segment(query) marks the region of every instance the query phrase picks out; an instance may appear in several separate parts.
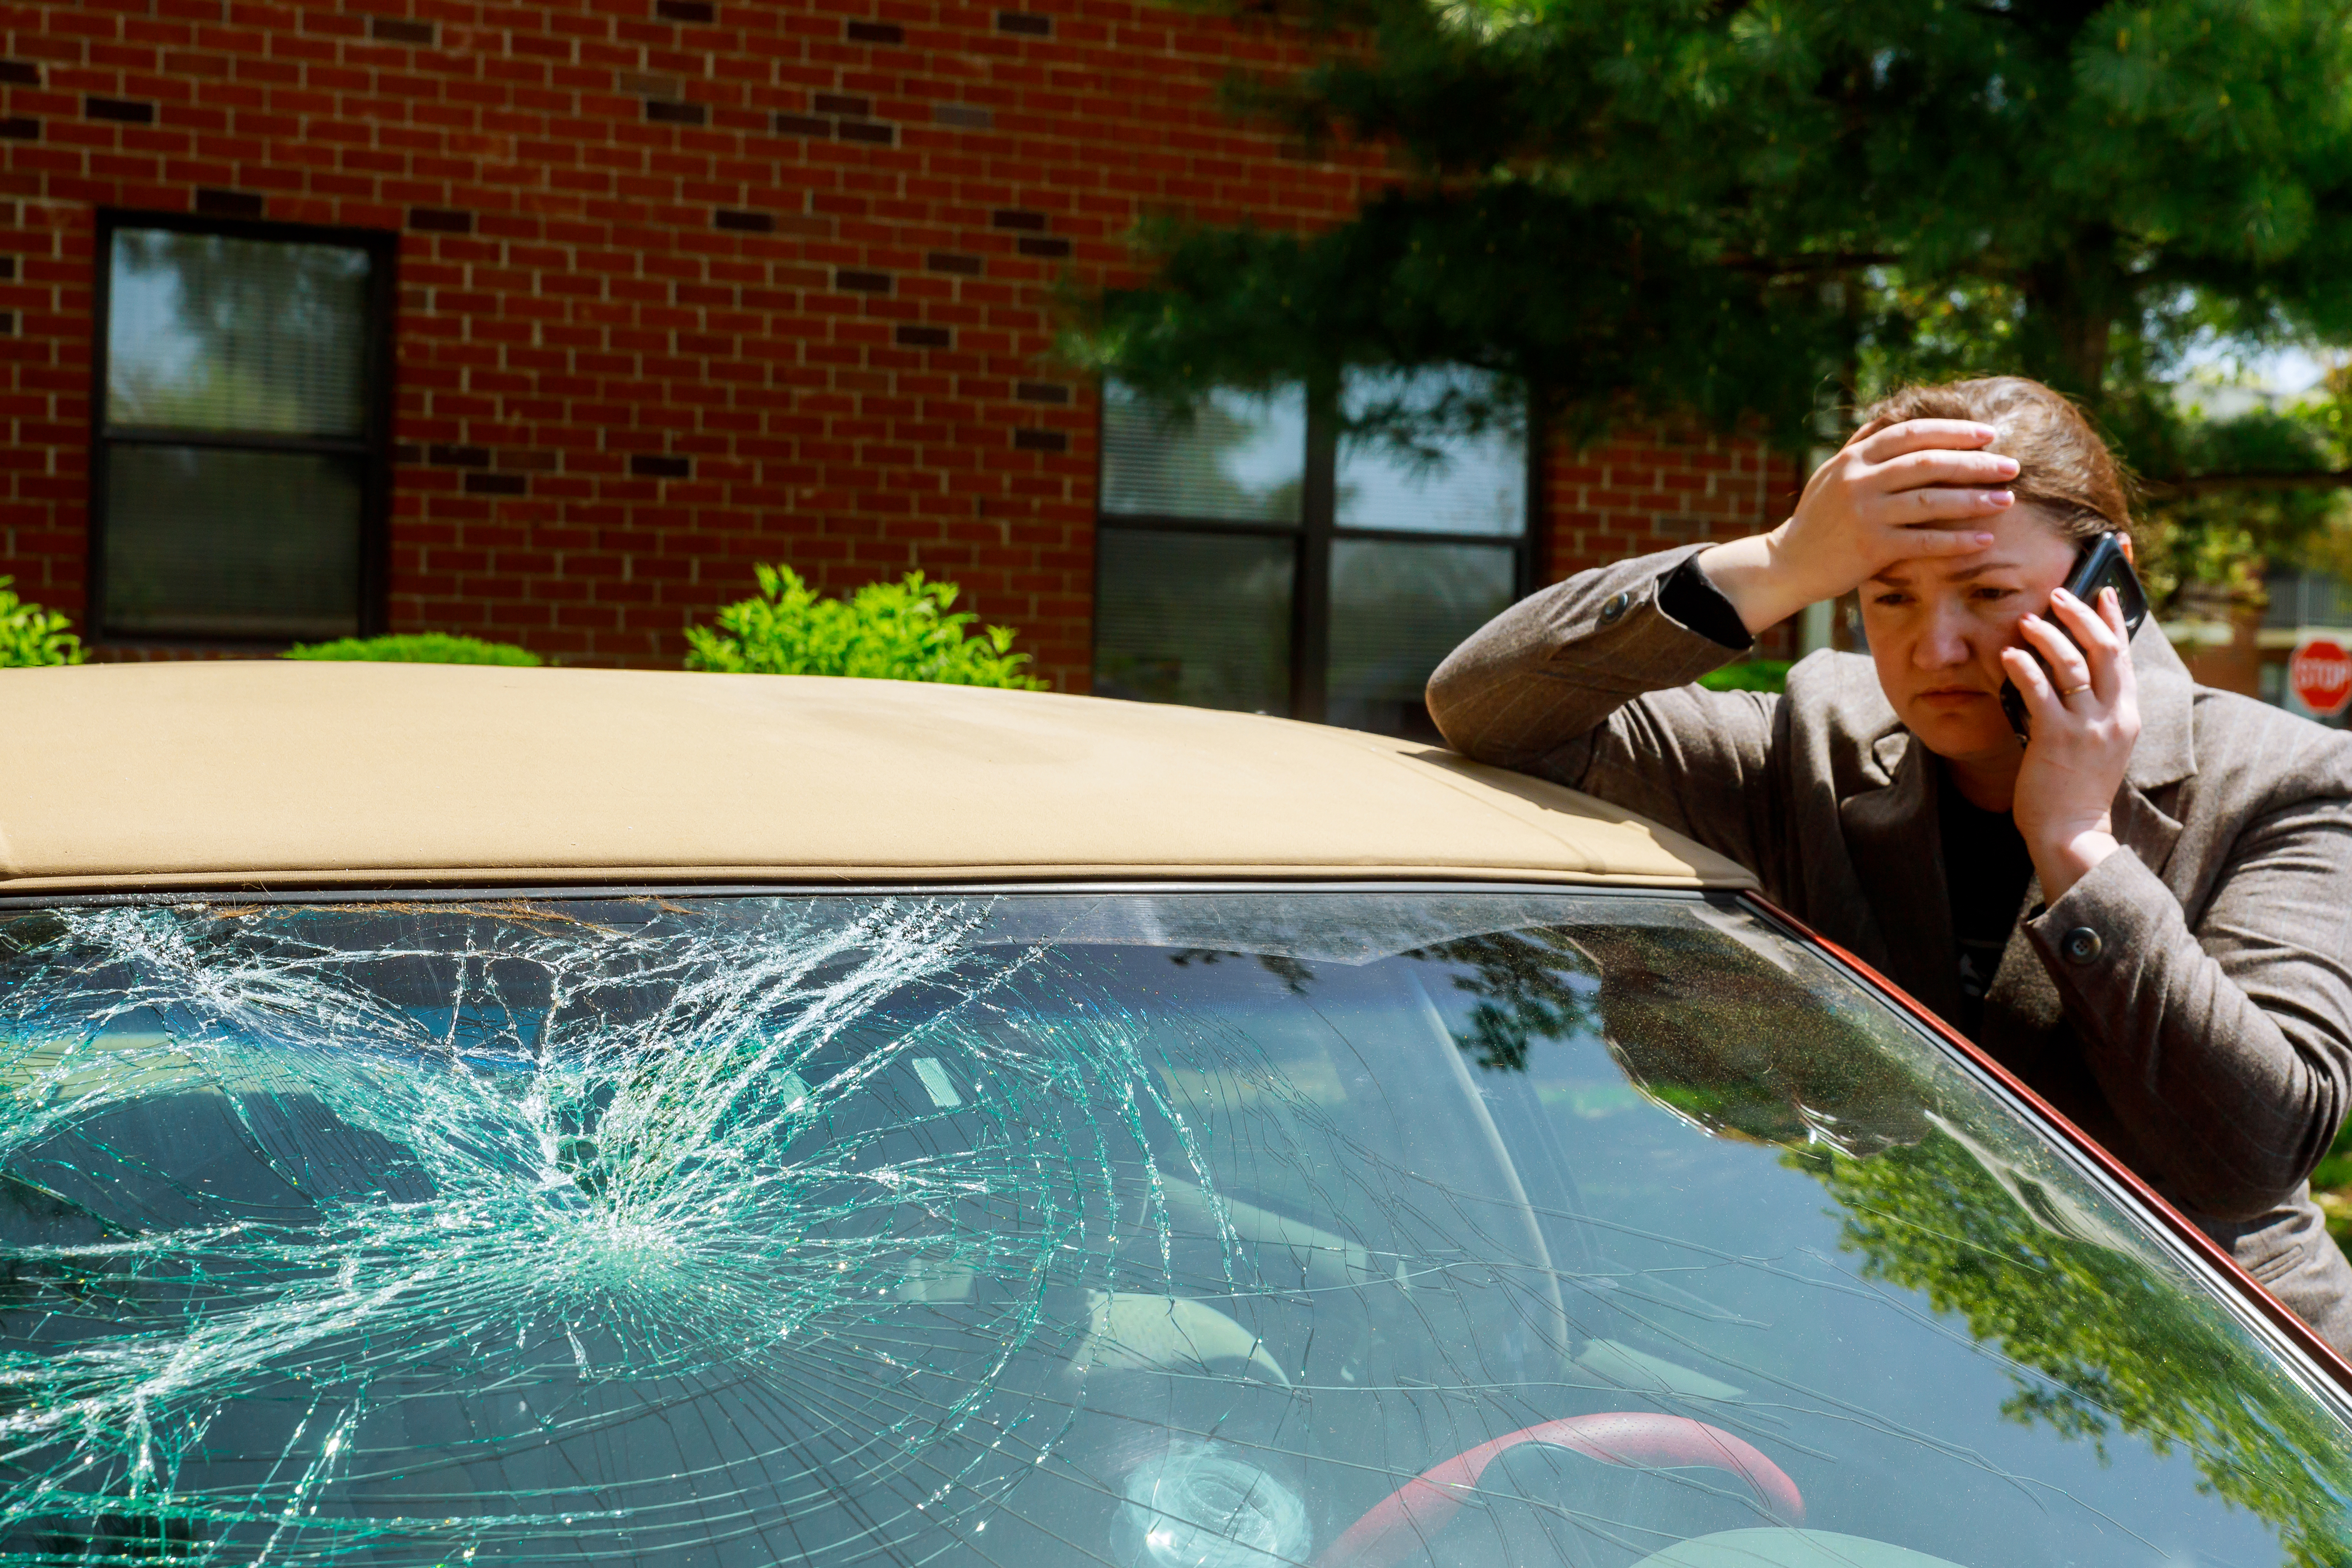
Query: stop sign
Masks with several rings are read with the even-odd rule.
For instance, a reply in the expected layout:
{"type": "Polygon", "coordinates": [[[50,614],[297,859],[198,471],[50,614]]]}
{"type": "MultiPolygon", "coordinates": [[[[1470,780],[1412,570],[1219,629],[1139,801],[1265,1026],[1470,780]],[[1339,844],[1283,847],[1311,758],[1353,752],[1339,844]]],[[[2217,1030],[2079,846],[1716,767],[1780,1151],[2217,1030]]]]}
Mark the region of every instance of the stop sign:
{"type": "Polygon", "coordinates": [[[2289,662],[2289,685],[2298,700],[2316,715],[2328,718],[2341,712],[2352,700],[2352,654],[2333,638],[2313,637],[2297,645],[2289,662]]]}

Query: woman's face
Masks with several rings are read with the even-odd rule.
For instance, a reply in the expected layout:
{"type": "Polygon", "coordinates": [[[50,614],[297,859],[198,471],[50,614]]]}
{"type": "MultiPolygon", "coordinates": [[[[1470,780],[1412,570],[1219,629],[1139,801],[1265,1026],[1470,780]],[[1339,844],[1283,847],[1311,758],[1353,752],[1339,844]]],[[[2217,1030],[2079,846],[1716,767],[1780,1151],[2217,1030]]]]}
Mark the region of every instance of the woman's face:
{"type": "Polygon", "coordinates": [[[2047,615],[2051,592],[2064,583],[2080,547],[2027,504],[1976,524],[1995,536],[1991,547],[1971,555],[1900,561],[1860,586],[1863,624],[1884,692],[1902,721],[1931,752],[1956,762],[1999,762],[2017,756],[2020,748],[1998,700],[2006,675],[1999,658],[2004,648],[2023,645],[2017,623],[2029,612],[2047,615]]]}

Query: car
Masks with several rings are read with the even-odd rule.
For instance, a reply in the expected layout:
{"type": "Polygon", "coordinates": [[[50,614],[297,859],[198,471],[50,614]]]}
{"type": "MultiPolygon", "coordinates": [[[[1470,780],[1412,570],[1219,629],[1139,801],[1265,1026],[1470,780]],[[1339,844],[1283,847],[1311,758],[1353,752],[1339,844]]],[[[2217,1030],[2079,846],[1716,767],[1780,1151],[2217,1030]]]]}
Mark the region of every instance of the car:
{"type": "Polygon", "coordinates": [[[2158,1196],[1955,1033],[1763,899],[1740,867],[1607,804],[1415,742],[1274,719],[1045,693],[763,676],[231,660],[0,673],[0,1069],[7,1089],[0,1163],[0,1554],[7,1563],[948,1564],[1143,1568],[2088,1568],[2352,1563],[2352,1370],[2158,1196]]]}

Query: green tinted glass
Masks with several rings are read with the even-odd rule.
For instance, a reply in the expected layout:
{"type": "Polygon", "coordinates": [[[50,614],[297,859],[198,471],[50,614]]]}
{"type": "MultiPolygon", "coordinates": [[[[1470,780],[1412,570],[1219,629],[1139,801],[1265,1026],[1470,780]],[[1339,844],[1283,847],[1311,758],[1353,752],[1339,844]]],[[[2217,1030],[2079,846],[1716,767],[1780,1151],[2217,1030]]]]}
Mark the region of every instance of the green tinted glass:
{"type": "Polygon", "coordinates": [[[320,640],[352,635],[359,629],[359,551],[362,499],[360,459],[325,454],[243,451],[211,447],[117,444],[107,451],[103,623],[110,635],[320,640]]]}
{"type": "Polygon", "coordinates": [[[1256,1568],[1274,1563],[1848,1568],[2335,1563],[2352,1558],[2352,1458],[2341,1405],[2121,1203],[1933,1042],[1740,908],[1685,896],[1295,892],[754,898],[60,909],[0,918],[0,1553],[7,1562],[940,1563],[1256,1568]]]}

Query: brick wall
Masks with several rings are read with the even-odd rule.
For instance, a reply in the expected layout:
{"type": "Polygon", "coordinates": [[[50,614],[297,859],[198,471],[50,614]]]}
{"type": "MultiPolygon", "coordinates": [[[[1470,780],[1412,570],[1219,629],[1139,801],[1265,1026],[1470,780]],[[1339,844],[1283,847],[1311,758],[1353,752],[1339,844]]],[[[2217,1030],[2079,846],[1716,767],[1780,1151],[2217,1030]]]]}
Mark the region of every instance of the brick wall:
{"type": "Polygon", "coordinates": [[[1548,472],[1552,573],[1554,579],[1636,552],[1697,540],[1737,537],[1778,521],[1791,505],[1803,479],[1795,461],[1754,440],[1697,432],[1654,429],[1623,431],[1584,449],[1555,453],[1548,472]]]}
{"type": "MultiPolygon", "coordinates": [[[[1052,362],[1057,289],[1131,276],[1123,234],[1147,210],[1309,226],[1349,213],[1384,176],[1376,160],[1308,163],[1215,107],[1214,87],[1231,68],[1296,65],[1301,46],[1278,22],[1234,25],[1121,0],[1021,0],[1024,12],[925,1],[579,0],[530,5],[389,0],[352,6],[211,0],[1,4],[0,123],[0,566],[27,595],[79,614],[85,557],[93,215],[99,205],[398,230],[401,267],[390,608],[394,628],[470,631],[582,663],[675,663],[680,626],[749,590],[753,561],[787,561],[835,591],[914,567],[960,581],[982,616],[1017,625],[1058,685],[1084,689],[1090,641],[1096,412],[1090,388],[1052,362]]],[[[1563,568],[1708,530],[1742,531],[1772,511],[1773,466],[1753,443],[1626,438],[1556,463],[1551,502],[1563,568]]]]}

